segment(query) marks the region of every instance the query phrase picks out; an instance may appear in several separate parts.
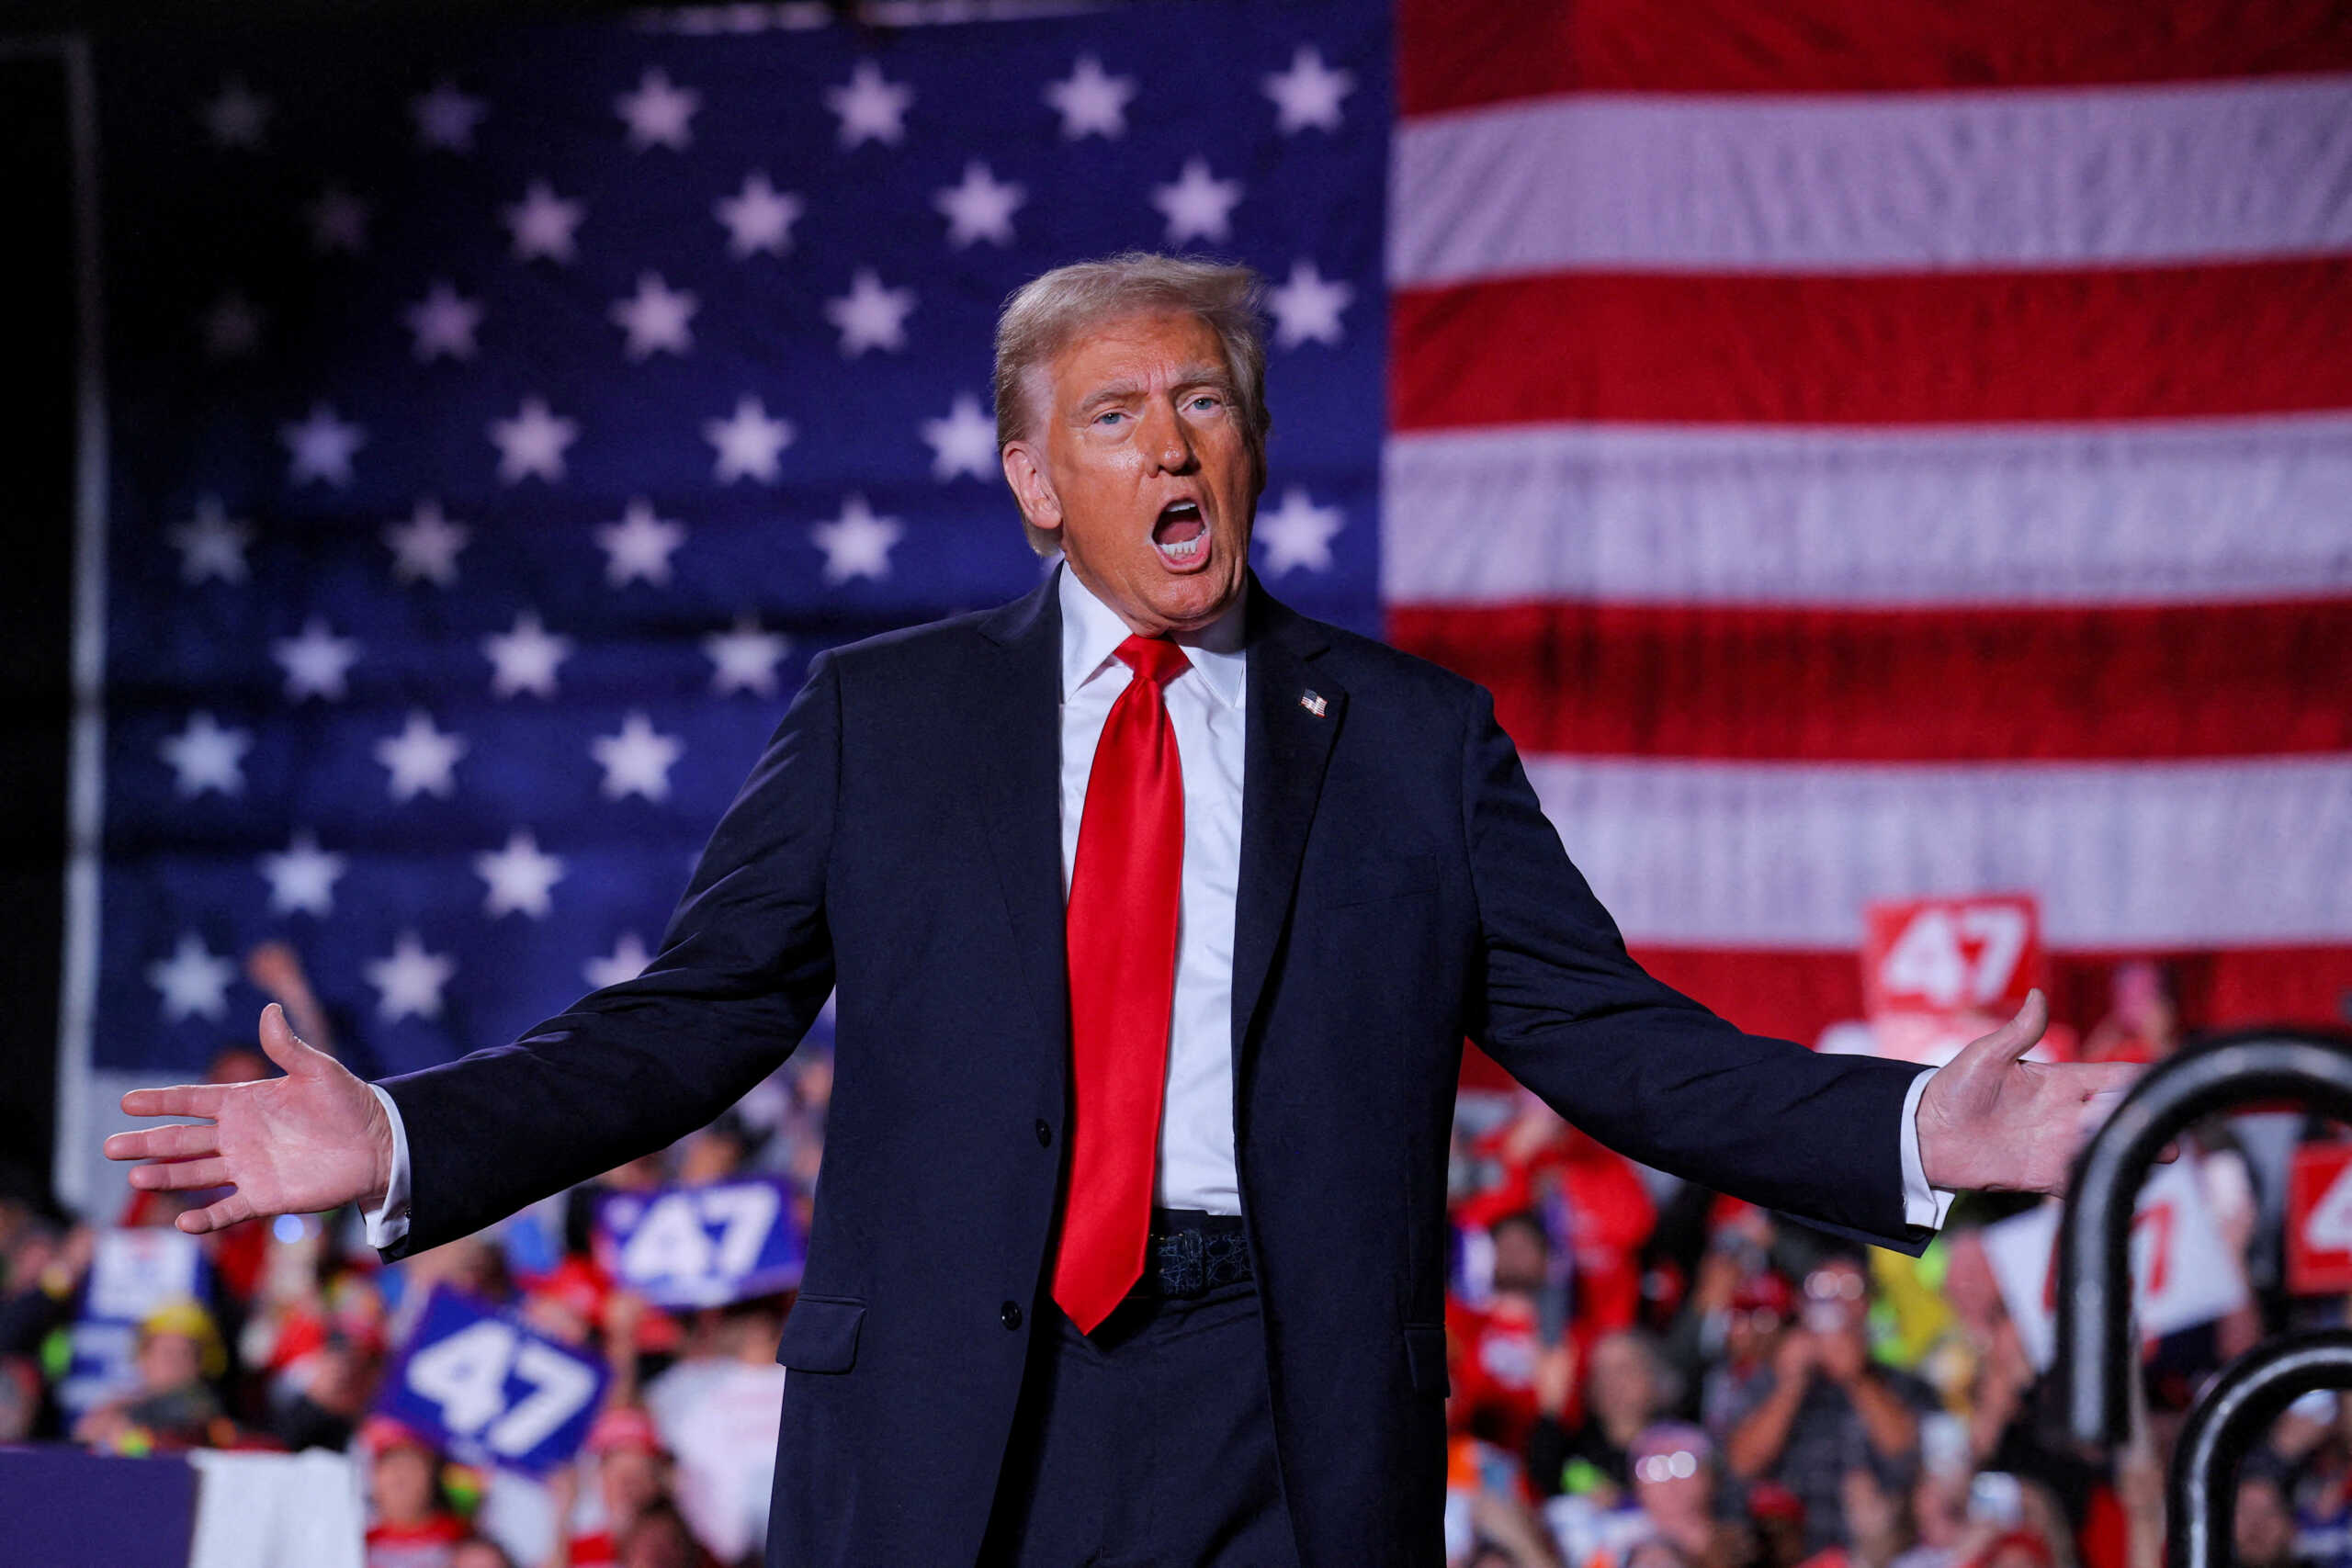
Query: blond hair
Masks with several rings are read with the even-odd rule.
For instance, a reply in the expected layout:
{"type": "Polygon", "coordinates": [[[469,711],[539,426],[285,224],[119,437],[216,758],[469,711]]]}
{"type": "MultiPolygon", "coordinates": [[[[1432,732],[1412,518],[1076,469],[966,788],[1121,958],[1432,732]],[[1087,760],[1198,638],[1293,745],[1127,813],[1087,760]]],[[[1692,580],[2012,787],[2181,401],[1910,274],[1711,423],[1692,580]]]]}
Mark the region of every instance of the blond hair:
{"type": "MultiPolygon", "coordinates": [[[[1147,311],[1195,315],[1217,333],[1232,380],[1244,434],[1261,478],[1271,419],[1264,400],[1265,351],[1260,306],[1263,288],[1255,271],[1245,266],[1132,250],[1107,258],[1061,266],[1031,280],[1009,297],[998,319],[993,391],[1000,448],[1035,434],[1041,388],[1051,361],[1087,331],[1114,320],[1147,311]]],[[[1023,527],[1033,549],[1046,557],[1061,547],[1057,532],[1030,525],[1024,515],[1023,527]]]]}

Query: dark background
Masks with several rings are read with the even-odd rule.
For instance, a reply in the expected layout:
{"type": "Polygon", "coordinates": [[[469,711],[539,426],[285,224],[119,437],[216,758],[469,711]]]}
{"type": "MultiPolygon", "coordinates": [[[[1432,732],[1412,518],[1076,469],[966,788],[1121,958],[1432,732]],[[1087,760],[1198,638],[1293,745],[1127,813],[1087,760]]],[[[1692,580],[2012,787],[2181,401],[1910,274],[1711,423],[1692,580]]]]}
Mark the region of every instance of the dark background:
{"type": "Polygon", "coordinates": [[[9,239],[0,244],[0,355],[11,387],[0,429],[0,1190],[47,1191],[55,1138],[56,1050],[62,955],[71,705],[78,334],[73,149],[66,57],[57,37],[190,29],[231,33],[332,17],[342,26],[431,27],[443,19],[573,16],[654,8],[600,0],[17,0],[0,8],[0,209],[9,239]]]}

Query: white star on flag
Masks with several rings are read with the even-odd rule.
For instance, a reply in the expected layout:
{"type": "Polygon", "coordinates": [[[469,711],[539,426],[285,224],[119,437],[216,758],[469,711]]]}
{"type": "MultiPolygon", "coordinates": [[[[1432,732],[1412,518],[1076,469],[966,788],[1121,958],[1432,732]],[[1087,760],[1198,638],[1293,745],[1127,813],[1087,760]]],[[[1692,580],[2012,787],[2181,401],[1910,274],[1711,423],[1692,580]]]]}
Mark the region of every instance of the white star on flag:
{"type": "Polygon", "coordinates": [[[462,153],[472,151],[474,130],[488,111],[484,101],[465,95],[447,80],[438,83],[430,92],[411,99],[410,110],[416,126],[418,148],[428,151],[438,150],[462,153]]]}
{"type": "Polygon", "coordinates": [[[779,479],[779,454],[795,441],[797,431],[787,419],[768,416],[762,398],[743,393],[729,418],[707,420],[702,432],[715,449],[714,480],[723,485],[746,477],[771,485],[779,479]]]}
{"type": "Polygon", "coordinates": [[[201,117],[215,145],[221,148],[259,149],[273,107],[268,100],[254,95],[241,77],[226,78],[220,94],[204,107],[201,117]]]}
{"type": "Polygon", "coordinates": [[[285,672],[284,695],[288,702],[299,702],[313,695],[327,701],[341,701],[346,694],[346,673],[360,656],[361,646],[356,639],[335,637],[323,618],[310,616],[297,637],[276,639],[272,644],[272,656],[285,672]]]}
{"type": "Polygon", "coordinates": [[[936,191],[933,207],[949,220],[949,243],[959,250],[982,238],[1003,247],[1013,243],[1012,214],[1025,203],[1025,187],[1017,183],[996,181],[984,162],[967,161],[961,184],[936,191]]]}
{"type": "Polygon", "coordinates": [[[218,496],[208,493],[198,498],[194,516],[187,522],[170,526],[165,536],[182,553],[181,574],[184,581],[193,585],[215,577],[231,583],[240,583],[247,580],[248,569],[245,553],[255,535],[250,523],[231,519],[218,496]]]}
{"type": "Polygon", "coordinates": [[[611,954],[588,961],[582,967],[583,976],[590,987],[600,989],[635,979],[642,974],[651,956],[637,933],[631,931],[621,933],[611,954]]]}
{"type": "Polygon", "coordinates": [[[620,733],[592,739],[591,754],[605,771],[601,792],[608,799],[617,800],[635,793],[656,804],[667,799],[670,792],[669,771],[683,753],[683,743],[676,738],[657,733],[643,712],[634,710],[626,716],[620,733]]]}
{"type": "Polygon", "coordinates": [[[534,396],[524,399],[515,417],[492,421],[487,436],[500,450],[498,478],[510,485],[534,476],[550,483],[560,481],[566,474],[565,453],[580,434],[576,420],[554,414],[543,399],[534,396]]]}
{"type": "Polygon", "coordinates": [[[1353,73],[1328,68],[1315,46],[1303,44],[1296,49],[1289,70],[1263,77],[1263,92],[1277,106],[1279,131],[1287,136],[1311,127],[1336,133],[1341,127],[1341,102],[1354,87],[1353,73]]]}
{"type": "Polygon", "coordinates": [[[946,483],[964,472],[985,481],[999,468],[999,454],[995,422],[980,408],[978,398],[969,393],[957,393],[946,417],[923,421],[922,438],[933,449],[933,470],[935,479],[946,483]]]}
{"type": "Polygon", "coordinates": [[[191,714],[184,729],[161,740],[157,750],[175,772],[176,794],[187,799],[211,790],[231,797],[242,795],[245,784],[241,761],[253,744],[252,731],[221,727],[209,711],[198,710],[191,714]]]}
{"type": "Polygon", "coordinates": [[[541,257],[567,265],[576,257],[575,231],[585,217],[585,203],[557,196],[546,180],[535,180],[527,186],[522,202],[505,208],[503,217],[513,237],[512,254],[514,260],[524,262],[541,257]]]}
{"type": "Polygon", "coordinates": [[[855,576],[878,581],[887,580],[890,570],[889,552],[904,534],[903,525],[896,518],[876,515],[862,494],[853,493],[845,497],[840,517],[811,525],[811,537],[827,558],[823,574],[828,584],[840,584],[855,576]]]}
{"type": "Polygon", "coordinates": [[[776,665],[790,651],[790,639],[782,634],[763,631],[754,618],[742,617],[728,631],[714,633],[705,637],[701,647],[713,663],[712,690],[720,695],[744,690],[762,696],[773,695],[777,686],[776,665]]]}
{"type": "Polygon", "coordinates": [[[227,958],[212,954],[201,938],[192,931],[182,934],[172,958],[149,964],[145,976],[160,993],[160,1004],[166,1021],[177,1022],[194,1015],[215,1020],[226,1016],[226,988],[235,974],[235,965],[227,958]]]}
{"type": "Polygon", "coordinates": [[[916,294],[911,288],[884,287],[872,268],[859,268],[854,276],[850,293],[826,300],[824,313],[841,333],[841,351],[845,357],[857,357],[872,347],[896,352],[905,347],[904,320],[916,307],[916,294]]]}
{"type": "Polygon", "coordinates": [[[1223,243],[1230,233],[1230,210],[1243,197],[1243,187],[1239,181],[1216,179],[1204,157],[1188,158],[1177,182],[1154,187],[1152,203],[1165,217],[1167,243],[1174,246],[1194,237],[1223,243]]]}
{"type": "Polygon", "coordinates": [[[557,668],[573,648],[570,638],[546,631],[536,610],[519,611],[511,631],[492,634],[481,639],[481,649],[493,665],[492,693],[502,699],[526,693],[551,699],[558,694],[557,668]]]}
{"type": "Polygon", "coordinates": [[[339,186],[329,186],[307,209],[314,251],[322,254],[359,254],[367,249],[367,228],[369,217],[368,204],[339,186]]]}
{"type": "Polygon", "coordinates": [[[410,1016],[436,1020],[443,1009],[442,990],[456,973],[457,965],[450,956],[426,952],[414,931],[401,932],[390,956],[369,962],[365,968],[366,980],[379,992],[378,1018],[385,1023],[410,1016]]]}
{"type": "Polygon", "coordinates": [[[863,60],[854,66],[849,85],[826,88],[823,100],[840,118],[839,143],[843,150],[852,149],[871,139],[894,146],[904,138],[904,118],[916,96],[910,85],[888,82],[874,61],[863,60]]]}
{"type": "Polygon", "coordinates": [[[1266,575],[1276,576],[1294,568],[1328,571],[1331,564],[1329,541],[1344,525],[1344,514],[1340,507],[1317,507],[1302,487],[1287,486],[1281,507],[1273,513],[1261,514],[1254,524],[1253,536],[1261,551],[1266,575]]]}
{"type": "Polygon", "coordinates": [[[699,306],[695,293],[671,289],[657,273],[640,273],[635,295],[614,302],[609,312],[611,321],[623,328],[627,335],[625,354],[632,361],[641,361],[659,351],[684,356],[691,349],[693,339],[688,324],[699,306]]]}
{"type": "Polygon", "coordinates": [[[739,194],[715,202],[713,215],[729,231],[729,254],[740,259],[763,253],[782,257],[791,249],[791,226],[805,213],[805,203],[797,194],[775,191],[764,171],[755,171],[746,175],[739,194]]]}
{"type": "Polygon", "coordinates": [[[488,886],[484,904],[485,916],[493,919],[512,912],[521,912],[535,919],[544,919],[551,911],[551,888],[566,873],[562,858],[540,852],[529,829],[514,829],[503,849],[477,855],[473,866],[488,886]]]}
{"type": "Polygon", "coordinates": [[[607,554],[606,581],[616,590],[639,578],[658,587],[668,584],[672,571],[670,556],[684,543],[687,531],[680,522],[658,519],[649,500],[639,497],[628,502],[622,520],[598,527],[594,537],[607,554]]]}
{"type": "Polygon", "coordinates": [[[354,479],[353,457],[368,441],[361,426],[339,419],[329,403],[315,403],[305,421],[280,425],[280,437],[289,453],[288,484],[297,486],[317,479],[340,490],[354,479]]]}
{"type": "Polygon", "coordinates": [[[1354,289],[1346,280],[1324,280],[1312,260],[1295,261],[1287,281],[1268,290],[1266,302],[1277,320],[1276,341],[1279,347],[1291,350],[1310,340],[1337,346],[1343,338],[1340,314],[1352,299],[1354,289]]]}
{"type": "Polygon", "coordinates": [[[614,99],[615,111],[627,124],[629,146],[639,152],[657,146],[683,152],[691,145],[690,121],[702,101],[698,91],[673,85],[664,72],[657,67],[645,71],[637,88],[614,99]]]}
{"type": "Polygon", "coordinates": [[[431,716],[421,710],[413,710],[399,734],[378,740],[372,754],[389,770],[388,791],[394,802],[406,802],[424,793],[447,799],[455,794],[454,767],[469,748],[464,739],[454,732],[438,731],[431,716]]]}
{"type": "Polygon", "coordinates": [[[313,832],[304,829],[295,832],[286,852],[261,855],[257,866],[271,886],[270,908],[274,914],[309,913],[321,919],[333,915],[334,887],[347,868],[347,857],[322,850],[313,832]]]}
{"type": "Polygon", "coordinates": [[[425,299],[407,308],[404,318],[413,337],[413,355],[419,362],[429,362],[443,355],[460,361],[472,359],[477,352],[475,335],[485,310],[481,301],[461,298],[447,280],[435,280],[425,299]]]}
{"type": "Polygon", "coordinates": [[[263,312],[239,292],[232,290],[220,296],[207,311],[200,325],[208,355],[218,361],[249,356],[258,348],[264,321],[263,312]]]}
{"type": "Polygon", "coordinates": [[[419,500],[409,520],[387,525],[382,538],[394,554],[393,570],[395,580],[403,583],[425,581],[446,588],[458,581],[457,557],[469,540],[469,529],[447,518],[436,500],[419,500]]]}
{"type": "Polygon", "coordinates": [[[1061,137],[1073,141],[1093,133],[1111,140],[1122,136],[1125,130],[1125,107],[1136,90],[1134,77],[1107,75],[1098,59],[1091,53],[1079,56],[1069,78],[1049,83],[1043,92],[1044,100],[1061,115],[1061,137]]]}

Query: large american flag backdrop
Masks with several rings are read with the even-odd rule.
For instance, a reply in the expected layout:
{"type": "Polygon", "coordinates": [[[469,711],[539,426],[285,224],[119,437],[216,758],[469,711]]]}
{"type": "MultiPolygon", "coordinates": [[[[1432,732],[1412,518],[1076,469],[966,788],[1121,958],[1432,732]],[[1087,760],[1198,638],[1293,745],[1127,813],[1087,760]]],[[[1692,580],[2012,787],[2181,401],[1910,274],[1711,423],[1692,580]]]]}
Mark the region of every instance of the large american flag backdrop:
{"type": "Polygon", "coordinates": [[[299,950],[363,1071],[401,1071],[499,1041],[644,959],[690,863],[818,649],[1019,592],[1037,579],[995,468],[987,388],[993,310],[1018,282],[1057,262],[1141,245],[1249,260],[1270,278],[1275,435],[1255,562],[1274,592],[1487,682],[1571,851],[1652,965],[1749,1026],[1807,1039],[1856,1010],[1861,905],[1905,893],[2030,890],[2078,1008],[2109,954],[2172,955],[2194,1021],[2332,1016],[2352,978],[2352,26],[2325,0],[2179,4],[2138,16],[2095,5],[1341,3],[1265,6],[1200,1],[943,21],[908,6],[863,28],[797,4],[515,28],[296,31],[104,42],[94,56],[107,461],[85,514],[83,666],[104,697],[83,719],[63,1066],[67,1190],[96,1196],[85,1156],[120,1084],[195,1073],[259,1008],[240,955],[273,938],[299,950]]]}

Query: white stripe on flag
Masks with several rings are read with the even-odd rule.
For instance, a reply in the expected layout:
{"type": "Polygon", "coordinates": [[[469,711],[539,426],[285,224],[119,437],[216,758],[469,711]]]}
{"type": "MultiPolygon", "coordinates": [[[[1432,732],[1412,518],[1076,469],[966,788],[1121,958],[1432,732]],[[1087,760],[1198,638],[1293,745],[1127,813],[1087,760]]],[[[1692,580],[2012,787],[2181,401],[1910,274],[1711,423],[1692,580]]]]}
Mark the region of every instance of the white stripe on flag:
{"type": "Polygon", "coordinates": [[[2086,266],[2337,252],[2352,248],[2352,75],[2202,84],[1878,95],[1762,96],[1576,95],[1408,119],[1397,130],[1392,164],[1390,278],[1399,288],[1569,270],[1789,272],[2086,266]]]}
{"type": "Polygon", "coordinates": [[[1528,757],[1529,776],[1568,850],[1632,942],[1769,949],[1841,947],[1859,943],[1863,904],[1883,897],[2015,889],[2040,897],[2048,940],[2057,947],[2146,949],[2346,941],[2352,929],[2352,756],[2216,763],[2033,766],[1812,766],[1528,757]]]}
{"type": "Polygon", "coordinates": [[[1381,559],[1384,596],[1390,604],[1473,604],[1561,598],[1633,602],[1879,606],[2186,602],[2329,596],[2352,591],[2352,416],[2331,414],[2177,424],[1849,430],[1534,426],[1392,436],[1385,456],[1381,559]]]}

